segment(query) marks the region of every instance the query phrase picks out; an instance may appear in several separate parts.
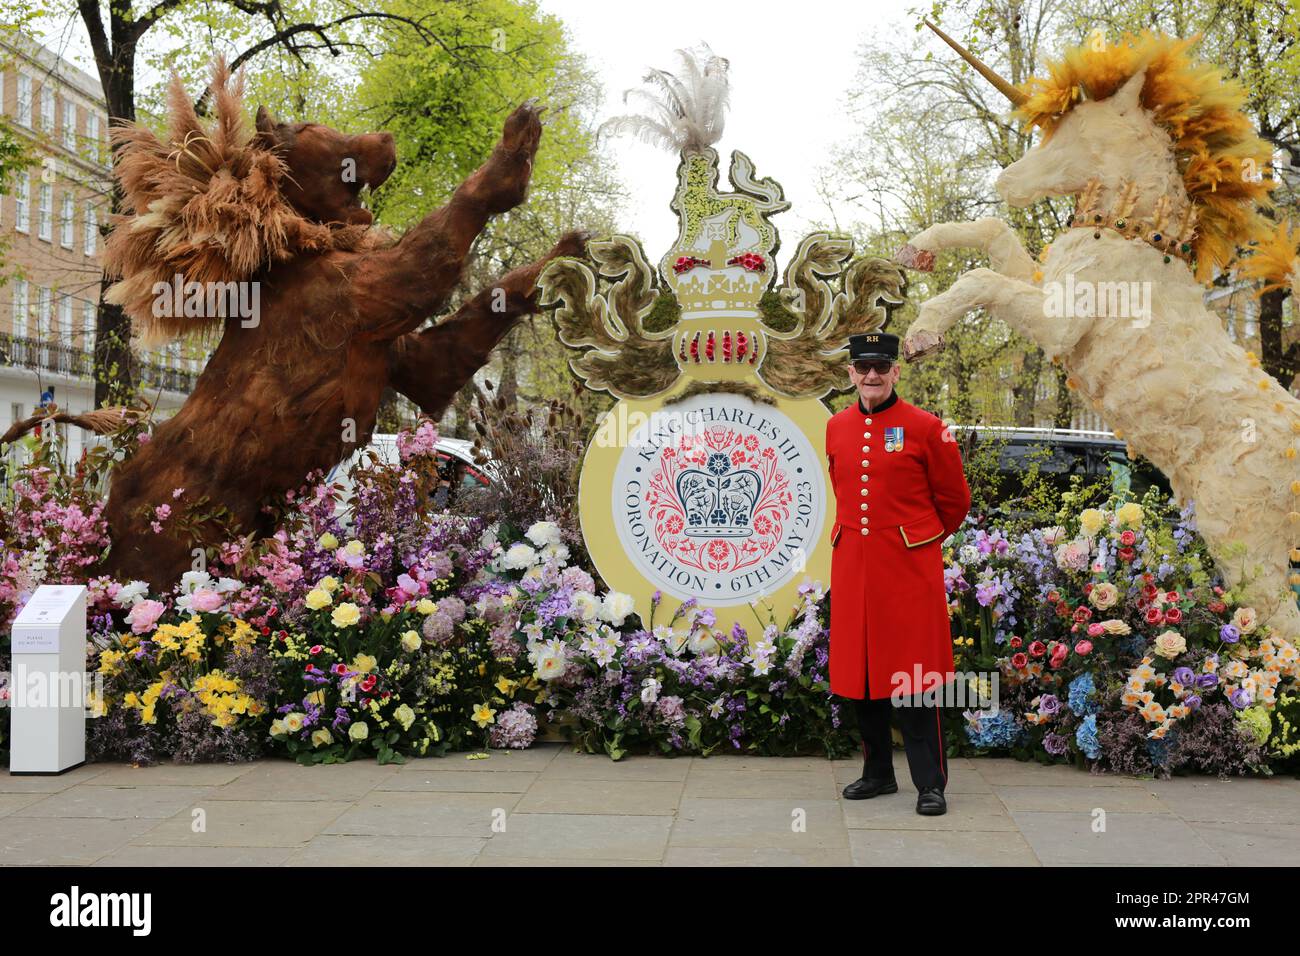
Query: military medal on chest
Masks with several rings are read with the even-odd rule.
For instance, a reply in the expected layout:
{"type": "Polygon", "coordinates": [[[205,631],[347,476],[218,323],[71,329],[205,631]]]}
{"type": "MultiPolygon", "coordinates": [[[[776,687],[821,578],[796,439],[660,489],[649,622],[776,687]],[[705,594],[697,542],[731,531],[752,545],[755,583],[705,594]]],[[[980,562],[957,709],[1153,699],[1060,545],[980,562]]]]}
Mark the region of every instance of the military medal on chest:
{"type": "Polygon", "coordinates": [[[660,90],[672,90],[659,117],[622,117],[605,124],[614,130],[648,131],[681,156],[672,208],[680,218],[678,239],[652,270],[638,241],[623,234],[589,242],[588,251],[595,268],[578,259],[557,259],[539,277],[542,307],[553,308],[561,342],[578,353],[569,364],[584,386],[620,399],[596,430],[583,459],[578,506],[586,547],[607,586],[634,595],[639,609],[648,609],[653,592],[662,593],[666,620],[687,600],[714,610],[720,632],[738,622],[753,632],[758,609],[783,619],[796,604],[796,589],[806,578],[829,585],[829,529],[835,518],[822,445],[829,411],[820,398],[848,387],[844,347],[850,334],[879,329],[887,316],[883,303],[901,302],[903,285],[899,267],[879,258],[852,261],[852,239],[818,232],[802,240],[777,286],[774,257],[780,240],[768,217],[790,208],[778,182],[757,176],[749,156],[733,151],[729,172],[732,192],[718,192],[719,158],[712,145],[720,137],[726,96],[726,60],[678,51],[686,62],[680,76],[656,70],[660,90]],[[654,329],[651,317],[675,319],[654,329]]]}
{"type": "Polygon", "coordinates": [[[900,426],[898,427],[892,427],[884,429],[884,451],[891,452],[901,451],[903,447],[904,437],[904,428],[900,426]]]}

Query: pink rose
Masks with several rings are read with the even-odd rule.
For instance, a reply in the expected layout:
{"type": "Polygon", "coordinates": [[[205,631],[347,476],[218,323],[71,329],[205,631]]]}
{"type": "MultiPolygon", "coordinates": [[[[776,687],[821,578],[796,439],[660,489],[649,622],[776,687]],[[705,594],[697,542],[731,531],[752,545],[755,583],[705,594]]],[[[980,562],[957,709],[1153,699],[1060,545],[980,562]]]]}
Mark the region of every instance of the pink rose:
{"type": "Polygon", "coordinates": [[[204,588],[199,588],[194,591],[190,599],[190,606],[192,610],[200,612],[215,612],[224,606],[224,598],[216,591],[204,588]]]}
{"type": "Polygon", "coordinates": [[[142,634],[153,629],[157,621],[166,609],[163,603],[153,600],[143,600],[133,606],[126,619],[135,634],[142,634]]]}
{"type": "Polygon", "coordinates": [[[1077,642],[1074,647],[1075,654],[1086,655],[1094,648],[1092,642],[1085,639],[1077,642]]]}
{"type": "Polygon", "coordinates": [[[1130,547],[1134,545],[1136,541],[1136,534],[1131,530],[1125,530],[1120,536],[1120,543],[1125,547],[1130,547]]]}
{"type": "Polygon", "coordinates": [[[1104,633],[1105,629],[1102,624],[1094,622],[1088,626],[1087,632],[1090,637],[1096,637],[1100,636],[1104,633]]]}
{"type": "Polygon", "coordinates": [[[1153,625],[1164,623],[1164,616],[1158,608],[1153,607],[1148,609],[1146,616],[1146,623],[1153,625]]]}
{"type": "Polygon", "coordinates": [[[1181,622],[1181,610],[1176,607],[1172,607],[1165,611],[1165,619],[1168,624],[1177,624],[1181,622]]]}
{"type": "Polygon", "coordinates": [[[1069,649],[1068,645],[1061,643],[1054,646],[1051,652],[1050,661],[1050,665],[1054,668],[1061,666],[1067,658],[1069,653],[1069,649]]]}

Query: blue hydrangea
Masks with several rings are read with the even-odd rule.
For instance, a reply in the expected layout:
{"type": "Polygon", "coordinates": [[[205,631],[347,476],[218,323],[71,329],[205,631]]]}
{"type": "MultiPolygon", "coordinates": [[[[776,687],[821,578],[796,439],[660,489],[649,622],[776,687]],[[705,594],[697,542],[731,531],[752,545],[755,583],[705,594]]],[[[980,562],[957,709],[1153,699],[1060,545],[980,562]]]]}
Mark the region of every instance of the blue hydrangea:
{"type": "Polygon", "coordinates": [[[1068,704],[1072,712],[1079,716],[1097,714],[1101,708],[1092,672],[1083,672],[1070,683],[1068,690],[1068,704]]]}
{"type": "Polygon", "coordinates": [[[1020,742],[1025,732],[1012,712],[1001,710],[991,715],[981,713],[972,720],[968,719],[965,729],[968,740],[976,747],[989,749],[1008,748],[1020,742]]]}
{"type": "Polygon", "coordinates": [[[1099,741],[1097,735],[1096,714],[1090,714],[1079,724],[1075,734],[1076,741],[1082,753],[1089,759],[1097,759],[1101,752],[1099,741]]]}

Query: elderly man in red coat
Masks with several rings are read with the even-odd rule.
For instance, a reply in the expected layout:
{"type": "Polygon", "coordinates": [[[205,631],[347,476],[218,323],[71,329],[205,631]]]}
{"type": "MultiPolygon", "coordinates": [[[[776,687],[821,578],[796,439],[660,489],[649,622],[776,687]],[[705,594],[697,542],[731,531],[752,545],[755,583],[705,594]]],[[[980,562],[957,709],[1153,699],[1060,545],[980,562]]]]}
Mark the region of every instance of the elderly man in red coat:
{"type": "Polygon", "coordinates": [[[852,699],[864,743],[864,774],[842,792],[850,800],[897,792],[891,754],[890,717],[897,714],[912,778],[918,792],[917,813],[936,815],[946,812],[947,771],[941,720],[942,687],[953,679],[954,663],[943,572],[942,541],[963,522],[971,503],[959,449],[941,419],[898,398],[893,389],[899,377],[898,336],[876,331],[849,338],[850,378],[857,391],[857,402],[832,417],[827,424],[826,449],[837,510],[832,534],[830,692],[852,699]]]}

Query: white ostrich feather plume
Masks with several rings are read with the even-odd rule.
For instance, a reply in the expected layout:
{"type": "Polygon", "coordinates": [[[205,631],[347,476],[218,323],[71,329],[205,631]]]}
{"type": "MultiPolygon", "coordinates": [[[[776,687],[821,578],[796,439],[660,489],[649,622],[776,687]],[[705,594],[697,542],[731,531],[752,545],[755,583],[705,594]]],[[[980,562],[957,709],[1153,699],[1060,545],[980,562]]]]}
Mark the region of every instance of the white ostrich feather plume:
{"type": "Polygon", "coordinates": [[[709,147],[721,138],[729,99],[728,60],[714,54],[707,44],[702,44],[701,49],[675,50],[681,65],[677,74],[653,68],[643,78],[644,88],[626,90],[623,97],[626,104],[633,99],[644,107],[644,111],[612,117],[601,125],[598,132],[602,135],[632,134],[643,141],[677,153],[709,147]]]}

